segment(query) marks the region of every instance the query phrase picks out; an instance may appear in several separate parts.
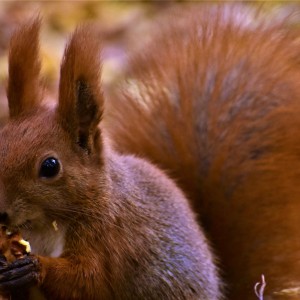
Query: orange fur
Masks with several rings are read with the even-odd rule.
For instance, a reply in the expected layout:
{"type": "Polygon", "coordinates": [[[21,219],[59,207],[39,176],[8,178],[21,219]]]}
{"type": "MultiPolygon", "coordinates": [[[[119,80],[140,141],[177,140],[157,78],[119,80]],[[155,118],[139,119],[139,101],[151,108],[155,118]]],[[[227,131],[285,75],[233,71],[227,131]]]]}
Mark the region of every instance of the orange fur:
{"type": "Polygon", "coordinates": [[[11,119],[0,131],[0,214],[6,213],[5,226],[20,229],[23,236],[31,242],[32,250],[39,263],[39,287],[47,299],[192,299],[213,300],[221,299],[221,285],[214,262],[214,257],[203,232],[197,223],[186,198],[173,182],[161,171],[147,162],[131,156],[120,155],[111,150],[98,127],[104,105],[99,73],[100,63],[98,42],[91,29],[81,27],[75,31],[66,49],[61,69],[59,92],[59,103],[56,109],[50,109],[37,102],[37,67],[33,73],[29,68],[37,62],[39,20],[26,25],[14,35],[14,46],[11,50],[10,66],[20,65],[22,76],[14,78],[16,72],[10,72],[9,85],[8,96],[11,119]],[[47,157],[55,157],[61,166],[56,175],[49,177],[41,176],[41,166],[47,157]],[[32,37],[31,43],[34,47],[34,57],[29,55],[26,48],[28,36],[32,37]],[[19,60],[20,49],[25,53],[26,61],[19,60]],[[31,98],[28,90],[30,83],[25,74],[33,83],[31,98]],[[56,232],[51,225],[54,219],[60,229],[56,232]]]}
{"type": "MultiPolygon", "coordinates": [[[[90,133],[86,135],[92,138],[99,122],[101,118],[104,103],[100,81],[101,62],[100,61],[100,45],[96,36],[88,26],[84,26],[77,28],[66,48],[61,68],[61,73],[59,91],[59,103],[58,110],[60,114],[68,117],[64,119],[64,124],[70,133],[75,133],[76,137],[90,133]],[[79,92],[86,99],[76,102],[79,92]],[[71,107],[75,110],[73,112],[69,111],[71,107]],[[79,128],[80,132],[75,131],[79,128]]],[[[92,141],[78,141],[81,142],[86,142],[92,145],[92,141]]]]}
{"type": "MultiPolygon", "coordinates": [[[[212,7],[208,9],[200,6],[199,11],[172,15],[159,29],[154,41],[134,57],[123,93],[113,95],[107,128],[117,149],[123,153],[133,153],[150,160],[166,170],[186,193],[211,239],[220,258],[225,280],[228,285],[228,299],[254,299],[253,286],[263,273],[266,277],[267,284],[265,299],[286,299],[278,294],[281,290],[300,287],[299,275],[300,263],[299,257],[300,243],[299,237],[300,219],[298,215],[300,207],[299,168],[300,97],[299,72],[296,58],[299,52],[292,30],[288,31],[288,22],[269,24],[260,20],[261,15],[235,7],[212,7]]],[[[299,294],[290,299],[300,299],[299,294]]]]}
{"type": "Polygon", "coordinates": [[[31,108],[37,104],[41,99],[41,91],[39,79],[41,65],[39,55],[39,47],[38,38],[41,19],[36,18],[26,27],[22,28],[11,38],[9,56],[9,76],[7,94],[9,101],[9,109],[10,117],[15,117],[21,112],[31,108]]]}

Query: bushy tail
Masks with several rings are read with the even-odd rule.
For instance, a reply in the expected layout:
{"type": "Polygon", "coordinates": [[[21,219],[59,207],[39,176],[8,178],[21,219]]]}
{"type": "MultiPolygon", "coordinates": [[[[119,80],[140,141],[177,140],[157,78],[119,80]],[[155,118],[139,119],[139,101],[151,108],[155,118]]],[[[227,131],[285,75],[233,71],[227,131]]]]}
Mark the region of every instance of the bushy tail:
{"type": "Polygon", "coordinates": [[[146,46],[144,52],[134,57],[131,63],[131,68],[127,75],[127,81],[121,92],[117,94],[110,100],[112,117],[108,129],[116,148],[123,153],[132,153],[150,160],[168,172],[185,192],[199,213],[202,204],[204,179],[210,170],[211,175],[227,159],[231,159],[232,145],[255,126],[257,120],[267,114],[276,104],[273,95],[288,97],[281,82],[282,78],[291,77],[290,63],[296,56],[287,35],[278,35],[278,29],[283,24],[276,24],[271,27],[258,20],[260,13],[242,9],[238,6],[229,8],[216,6],[208,8],[202,7],[198,13],[190,11],[180,14],[173,13],[171,18],[164,18],[164,24],[159,25],[160,33],[155,35],[155,41],[146,46]]]}

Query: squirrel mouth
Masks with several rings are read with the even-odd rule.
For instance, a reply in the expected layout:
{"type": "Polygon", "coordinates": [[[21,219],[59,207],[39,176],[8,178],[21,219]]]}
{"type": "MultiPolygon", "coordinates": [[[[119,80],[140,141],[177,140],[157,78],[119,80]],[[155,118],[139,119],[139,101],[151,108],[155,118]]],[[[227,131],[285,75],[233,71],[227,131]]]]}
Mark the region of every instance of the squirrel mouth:
{"type": "Polygon", "coordinates": [[[7,228],[7,231],[12,232],[23,230],[27,230],[31,229],[32,225],[31,221],[30,220],[26,220],[26,221],[20,224],[16,224],[8,226],[4,226],[7,228]]]}

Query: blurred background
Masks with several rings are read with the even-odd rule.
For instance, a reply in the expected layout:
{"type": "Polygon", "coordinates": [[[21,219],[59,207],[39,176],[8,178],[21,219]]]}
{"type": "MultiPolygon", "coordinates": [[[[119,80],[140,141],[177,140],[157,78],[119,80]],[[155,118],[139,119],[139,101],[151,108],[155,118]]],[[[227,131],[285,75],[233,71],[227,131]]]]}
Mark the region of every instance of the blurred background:
{"type": "MultiPolygon", "coordinates": [[[[182,1],[173,1],[143,1],[139,2],[121,1],[41,1],[37,2],[19,1],[0,1],[0,124],[5,121],[7,114],[7,107],[5,89],[7,74],[7,54],[10,36],[17,27],[23,22],[40,13],[43,19],[43,25],[41,35],[42,72],[46,86],[46,97],[50,99],[56,99],[60,62],[67,38],[78,24],[89,21],[93,22],[103,43],[103,69],[102,78],[104,87],[106,91],[110,90],[126,70],[126,65],[130,54],[138,49],[142,49],[149,39],[153,26],[158,18],[162,18],[173,6],[178,6],[183,9],[188,5],[193,5],[197,9],[201,9],[201,5],[213,5],[213,1],[209,2],[196,2],[190,3],[182,1]]],[[[264,2],[256,1],[252,2],[243,2],[242,6],[263,6],[266,18],[283,17],[294,14],[294,20],[297,20],[291,25],[297,27],[299,23],[299,11],[300,5],[296,2],[279,1],[275,2],[269,1],[264,2]]],[[[233,1],[225,3],[232,6],[233,1]]]]}

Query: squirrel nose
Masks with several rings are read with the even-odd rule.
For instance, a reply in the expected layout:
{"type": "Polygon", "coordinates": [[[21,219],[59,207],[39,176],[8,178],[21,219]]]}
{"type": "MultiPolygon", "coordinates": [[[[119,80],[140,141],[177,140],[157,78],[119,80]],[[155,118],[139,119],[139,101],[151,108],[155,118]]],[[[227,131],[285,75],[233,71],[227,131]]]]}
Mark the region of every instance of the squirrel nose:
{"type": "Polygon", "coordinates": [[[0,212],[0,224],[6,224],[8,221],[8,214],[5,212],[0,212]]]}

